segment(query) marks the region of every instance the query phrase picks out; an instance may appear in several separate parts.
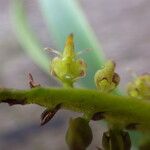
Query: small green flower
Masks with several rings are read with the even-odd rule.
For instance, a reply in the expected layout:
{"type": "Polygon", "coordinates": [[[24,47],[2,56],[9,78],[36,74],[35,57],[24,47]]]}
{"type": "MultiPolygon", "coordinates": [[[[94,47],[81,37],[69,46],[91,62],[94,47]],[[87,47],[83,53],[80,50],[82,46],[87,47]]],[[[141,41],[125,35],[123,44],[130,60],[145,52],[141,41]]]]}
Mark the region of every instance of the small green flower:
{"type": "Polygon", "coordinates": [[[115,65],[114,61],[110,60],[108,60],[105,64],[104,66],[105,67],[99,70],[95,73],[94,79],[97,89],[101,91],[102,92],[110,92],[116,88],[120,81],[120,78],[118,74],[114,72],[115,70],[115,65]]]}
{"type": "Polygon", "coordinates": [[[60,54],[59,52],[59,56],[54,58],[51,62],[51,73],[60,80],[63,84],[67,86],[72,87],[74,82],[75,82],[80,78],[85,76],[86,72],[86,63],[81,59],[77,59],[77,56],[74,50],[73,34],[70,34],[67,39],[63,53],[64,54],[60,54]]]}
{"type": "Polygon", "coordinates": [[[129,83],[127,86],[127,91],[128,95],[132,96],[133,97],[148,99],[150,99],[150,74],[146,73],[148,74],[144,74],[136,77],[134,81],[129,83]]]}

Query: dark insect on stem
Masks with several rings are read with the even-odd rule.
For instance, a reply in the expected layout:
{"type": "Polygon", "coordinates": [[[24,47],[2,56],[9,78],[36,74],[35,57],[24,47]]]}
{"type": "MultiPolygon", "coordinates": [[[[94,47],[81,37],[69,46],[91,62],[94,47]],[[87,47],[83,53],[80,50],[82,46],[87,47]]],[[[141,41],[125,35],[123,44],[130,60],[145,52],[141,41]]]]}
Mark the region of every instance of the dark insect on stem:
{"type": "Polygon", "coordinates": [[[8,103],[10,105],[8,106],[18,105],[16,104],[25,105],[26,103],[26,99],[19,100],[15,99],[6,99],[1,101],[4,103],[8,103]]]}

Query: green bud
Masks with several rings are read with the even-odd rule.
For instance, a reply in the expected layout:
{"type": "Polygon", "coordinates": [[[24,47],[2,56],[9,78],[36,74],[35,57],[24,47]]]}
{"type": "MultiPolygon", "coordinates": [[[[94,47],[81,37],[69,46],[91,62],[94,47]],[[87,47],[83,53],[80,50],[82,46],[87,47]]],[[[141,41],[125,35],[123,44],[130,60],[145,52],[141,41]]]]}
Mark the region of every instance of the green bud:
{"type": "Polygon", "coordinates": [[[64,50],[63,54],[60,54],[59,57],[55,57],[51,62],[51,70],[52,74],[60,80],[63,84],[67,86],[71,86],[72,87],[74,82],[78,81],[76,80],[78,79],[85,76],[86,72],[86,66],[85,62],[81,59],[77,59],[76,56],[76,54],[74,50],[73,34],[70,34],[67,39],[64,50]]]}
{"type": "Polygon", "coordinates": [[[129,83],[127,86],[127,92],[129,96],[135,97],[139,98],[150,99],[150,74],[146,74],[136,77],[134,81],[129,83]]]}
{"type": "Polygon", "coordinates": [[[104,133],[102,139],[102,144],[104,149],[107,150],[130,150],[131,148],[131,142],[128,132],[127,132],[120,130],[111,130],[110,128],[110,130],[104,133]]]}
{"type": "Polygon", "coordinates": [[[70,150],[84,150],[89,146],[91,142],[93,137],[91,129],[89,125],[89,122],[83,118],[79,117],[78,118],[72,119],[70,119],[69,126],[69,127],[66,134],[66,141],[68,145],[70,150]]]}
{"type": "Polygon", "coordinates": [[[109,60],[108,60],[105,65],[104,68],[103,68],[99,70],[95,73],[94,79],[97,89],[101,91],[102,92],[110,92],[116,88],[120,81],[120,78],[118,74],[114,72],[115,70],[115,63],[113,61],[109,60]]]}

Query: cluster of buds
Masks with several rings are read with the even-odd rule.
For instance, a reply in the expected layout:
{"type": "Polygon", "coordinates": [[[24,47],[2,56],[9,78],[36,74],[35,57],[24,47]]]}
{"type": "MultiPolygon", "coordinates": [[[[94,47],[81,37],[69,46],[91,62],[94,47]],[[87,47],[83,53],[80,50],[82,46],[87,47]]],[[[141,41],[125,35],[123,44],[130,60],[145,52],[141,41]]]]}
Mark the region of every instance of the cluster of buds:
{"type": "Polygon", "coordinates": [[[102,92],[110,92],[114,90],[116,88],[120,81],[120,78],[118,74],[116,73],[115,72],[115,66],[116,66],[114,61],[110,60],[108,60],[105,64],[103,68],[99,70],[95,73],[94,79],[97,89],[101,91],[102,92]]]}
{"type": "Polygon", "coordinates": [[[77,79],[78,79],[85,76],[86,72],[86,63],[81,59],[77,59],[77,56],[74,50],[74,47],[73,34],[70,34],[67,39],[66,42],[63,53],[62,54],[58,52],[54,51],[60,56],[54,58],[51,62],[51,71],[52,75],[53,75],[59,79],[64,85],[65,86],[69,87],[73,87],[73,83],[77,81],[77,79]]]}
{"type": "Polygon", "coordinates": [[[139,98],[148,99],[150,98],[150,74],[146,73],[148,74],[144,74],[136,77],[134,81],[129,83],[127,87],[127,91],[129,96],[135,97],[139,98]]]}

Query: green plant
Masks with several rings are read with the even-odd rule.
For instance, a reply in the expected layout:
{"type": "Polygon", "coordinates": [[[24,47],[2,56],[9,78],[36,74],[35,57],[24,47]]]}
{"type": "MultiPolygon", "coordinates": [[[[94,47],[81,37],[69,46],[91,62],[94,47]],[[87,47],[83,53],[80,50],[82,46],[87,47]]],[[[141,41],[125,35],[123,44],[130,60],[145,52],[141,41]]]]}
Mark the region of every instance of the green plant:
{"type": "MultiPolygon", "coordinates": [[[[101,68],[105,61],[103,52],[98,42],[81,9],[76,0],[38,0],[41,11],[44,18],[49,31],[55,41],[55,43],[58,47],[59,50],[63,47],[66,36],[70,33],[73,32],[75,35],[76,50],[88,48],[93,49],[86,55],[82,55],[83,60],[84,59],[88,66],[87,72],[88,76],[79,80],[78,85],[86,88],[91,89],[95,88],[94,82],[91,79],[94,75],[97,70],[101,68]]],[[[149,124],[149,116],[148,114],[149,104],[146,109],[146,105],[150,103],[144,101],[144,107],[142,102],[138,101],[138,97],[133,98],[129,98],[125,96],[119,96],[115,97],[112,97],[113,101],[114,102],[110,102],[110,106],[105,105],[97,109],[102,111],[96,113],[93,117],[94,121],[96,119],[105,118],[105,119],[114,117],[114,119],[109,119],[113,122],[117,120],[124,120],[123,122],[126,122],[126,120],[131,119],[126,126],[128,128],[134,128],[147,129],[149,124]],[[125,104],[125,108],[120,104],[114,105],[119,102],[114,101],[118,98],[121,99],[131,99],[129,100],[137,99],[136,104],[132,104],[134,101],[130,105],[130,101],[125,104]],[[112,117],[103,117],[109,112],[103,112],[108,110],[113,111],[111,110],[115,109],[116,113],[112,113],[112,117]],[[113,108],[114,107],[119,107],[111,109],[111,104],[113,108]],[[133,115],[136,119],[132,120],[133,115]],[[140,121],[142,123],[136,123],[140,121]],[[138,119],[138,117],[141,118],[143,119],[138,119]],[[126,114],[125,112],[129,112],[126,114]],[[131,106],[135,105],[134,107],[131,106]],[[129,106],[131,107],[127,108],[129,106]]],[[[35,62],[40,67],[46,72],[49,73],[49,59],[42,51],[43,47],[37,37],[28,23],[27,16],[23,3],[23,0],[12,0],[13,5],[11,13],[13,24],[19,41],[24,49],[31,57],[35,62]]],[[[58,104],[54,107],[49,107],[43,113],[41,117],[41,124],[44,124],[51,119],[60,108],[61,104],[58,104]]],[[[110,92],[118,83],[118,78],[117,74],[114,74],[114,82],[110,82],[110,74],[108,74],[109,82],[104,79],[100,84],[103,88],[103,92],[110,92]]],[[[142,91],[138,92],[136,90],[136,83],[132,83],[128,91],[129,95],[133,96],[138,94],[141,98],[141,94],[146,93],[142,91]]],[[[132,133],[134,134],[130,134],[132,141],[132,145],[138,145],[133,141],[138,141],[137,138],[138,137],[137,132],[132,133]]],[[[30,87],[35,87],[41,89],[45,91],[42,87],[34,85],[33,77],[30,74],[30,87]]],[[[74,109],[72,110],[82,112],[88,116],[87,118],[91,117],[91,113],[86,113],[81,109],[74,109]]],[[[123,133],[124,125],[122,126],[116,134],[118,138],[118,133],[123,133]]],[[[8,95],[9,97],[11,92],[13,96],[18,91],[14,91],[8,90],[8,95]]],[[[111,92],[117,95],[121,95],[118,89],[111,92]]],[[[12,100],[11,103],[8,99],[3,100],[12,104],[16,102],[12,100]]],[[[109,127],[107,134],[109,133],[115,125],[109,127]]],[[[67,84],[63,82],[64,87],[68,87],[68,83],[67,84]]],[[[139,90],[143,89],[140,84],[138,87],[139,90]]],[[[20,103],[17,99],[17,103],[25,104],[20,100],[20,103]]],[[[105,96],[97,99],[102,100],[105,96]]],[[[97,81],[95,80],[96,86],[98,87],[97,81]]],[[[79,92],[77,88],[73,90],[79,92]]],[[[72,89],[64,89],[67,91],[72,89]]],[[[26,95],[24,92],[21,94],[26,95]]],[[[5,93],[5,90],[1,91],[5,93]]],[[[111,95],[108,93],[105,95],[111,95]]],[[[70,107],[66,109],[72,109],[70,107]]],[[[31,97],[27,99],[32,99],[31,97]]],[[[113,123],[109,123],[109,125],[113,123]]],[[[47,107],[46,105],[43,106],[47,107]]],[[[125,124],[121,123],[119,124],[125,124]]],[[[111,140],[108,141],[111,142],[111,140]]]]}
{"type": "MultiPolygon", "coordinates": [[[[130,130],[136,130],[144,133],[145,132],[149,133],[150,129],[150,116],[149,112],[150,108],[150,104],[148,100],[144,97],[148,94],[143,92],[149,88],[149,75],[140,76],[131,84],[130,85],[128,90],[132,93],[137,87],[139,92],[143,94],[140,97],[136,95],[132,96],[118,96],[111,93],[116,87],[119,83],[119,75],[115,71],[115,66],[114,62],[109,60],[105,65],[103,69],[98,70],[93,78],[94,83],[94,78],[97,86],[97,90],[84,89],[78,88],[73,87],[73,83],[77,81],[81,76],[82,78],[85,73],[86,66],[83,60],[76,59],[76,54],[74,48],[73,36],[74,35],[70,34],[67,39],[63,54],[56,58],[51,61],[51,70],[53,74],[64,86],[64,88],[45,88],[38,84],[36,84],[31,74],[29,75],[30,79],[29,84],[32,89],[28,90],[18,90],[12,89],[0,88],[0,102],[7,103],[10,105],[14,105],[19,104],[23,105],[28,104],[36,104],[45,107],[46,109],[41,116],[41,125],[43,125],[49,121],[56,114],[59,109],[66,109],[78,112],[83,113],[83,116],[71,120],[67,133],[66,138],[70,150],[85,150],[92,141],[92,132],[89,123],[92,120],[96,120],[95,121],[103,119],[107,122],[108,126],[108,131],[103,134],[103,150],[131,150],[131,143],[129,135],[127,131],[130,130]],[[130,87],[132,84],[134,88],[130,88],[130,87]],[[141,84],[136,85],[137,82],[141,84]]],[[[147,142],[145,147],[148,146],[147,142]]]]}

